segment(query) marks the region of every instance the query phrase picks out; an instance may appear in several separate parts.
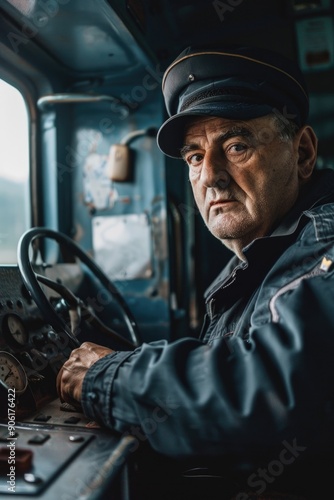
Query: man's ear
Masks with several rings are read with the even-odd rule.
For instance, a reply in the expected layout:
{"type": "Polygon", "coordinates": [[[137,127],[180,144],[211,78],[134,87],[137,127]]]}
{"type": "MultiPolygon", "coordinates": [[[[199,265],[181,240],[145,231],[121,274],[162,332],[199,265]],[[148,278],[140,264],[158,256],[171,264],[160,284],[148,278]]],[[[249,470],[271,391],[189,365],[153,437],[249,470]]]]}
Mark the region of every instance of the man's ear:
{"type": "Polygon", "coordinates": [[[312,174],[316,162],[317,156],[317,150],[318,140],[314,131],[308,124],[298,131],[296,138],[298,149],[298,176],[301,181],[307,180],[312,174]]]}

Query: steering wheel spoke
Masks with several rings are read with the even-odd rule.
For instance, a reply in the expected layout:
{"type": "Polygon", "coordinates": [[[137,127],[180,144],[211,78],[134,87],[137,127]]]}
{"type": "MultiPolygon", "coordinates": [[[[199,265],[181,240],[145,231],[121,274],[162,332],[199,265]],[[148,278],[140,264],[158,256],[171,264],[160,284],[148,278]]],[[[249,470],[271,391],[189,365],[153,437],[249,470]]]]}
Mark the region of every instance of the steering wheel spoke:
{"type": "Polygon", "coordinates": [[[24,283],[34,301],[49,324],[57,331],[64,331],[68,337],[72,347],[76,347],[81,344],[76,334],[81,331],[83,322],[89,324],[91,331],[98,332],[117,346],[117,349],[123,349],[132,350],[141,343],[137,325],[125,300],[117,288],[96,263],[74,241],[64,234],[53,230],[41,227],[37,227],[28,230],[20,238],[17,251],[18,266],[24,283]],[[61,249],[61,254],[63,259],[72,263],[78,261],[86,266],[94,278],[107,291],[118,306],[121,315],[126,328],[126,333],[128,337],[121,335],[111,328],[98,316],[93,308],[86,304],[85,300],[78,296],[62,283],[41,274],[35,270],[39,267],[47,269],[49,265],[45,263],[39,266],[29,258],[31,254],[35,258],[37,254],[37,240],[45,238],[55,241],[61,249]],[[65,321],[64,314],[60,314],[47,297],[44,286],[54,291],[67,306],[69,321],[65,321]]]}

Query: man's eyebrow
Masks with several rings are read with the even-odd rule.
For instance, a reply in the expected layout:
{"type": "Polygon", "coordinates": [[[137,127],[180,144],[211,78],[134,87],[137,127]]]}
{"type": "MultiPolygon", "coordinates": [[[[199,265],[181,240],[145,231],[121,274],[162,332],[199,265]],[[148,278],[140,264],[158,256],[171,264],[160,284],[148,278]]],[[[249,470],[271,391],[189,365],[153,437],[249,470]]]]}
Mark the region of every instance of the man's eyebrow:
{"type": "MultiPolygon", "coordinates": [[[[222,143],[231,138],[232,137],[252,137],[253,133],[249,129],[245,127],[238,127],[236,126],[227,131],[217,135],[214,139],[214,142],[222,143]]],[[[184,157],[187,153],[200,148],[199,144],[194,143],[190,143],[184,145],[180,150],[181,157],[184,157]]]]}
{"type": "Polygon", "coordinates": [[[197,146],[194,142],[193,144],[185,145],[180,149],[180,154],[183,159],[187,153],[192,151],[196,149],[198,149],[198,144],[197,146]]]}

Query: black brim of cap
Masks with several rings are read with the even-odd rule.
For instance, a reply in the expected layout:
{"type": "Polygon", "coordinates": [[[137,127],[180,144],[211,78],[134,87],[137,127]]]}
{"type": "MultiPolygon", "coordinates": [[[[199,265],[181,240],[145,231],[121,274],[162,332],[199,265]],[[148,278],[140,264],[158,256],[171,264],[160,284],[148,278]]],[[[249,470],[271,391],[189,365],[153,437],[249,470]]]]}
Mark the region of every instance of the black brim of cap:
{"type": "Polygon", "coordinates": [[[184,145],[184,140],[185,130],[190,121],[196,116],[219,117],[237,120],[248,120],[265,116],[273,112],[273,107],[267,104],[262,103],[228,102],[223,103],[221,100],[218,102],[213,102],[195,106],[190,110],[185,111],[171,117],[163,123],[158,132],[157,137],[157,142],[158,146],[163,153],[173,158],[181,158],[180,150],[184,145]]]}

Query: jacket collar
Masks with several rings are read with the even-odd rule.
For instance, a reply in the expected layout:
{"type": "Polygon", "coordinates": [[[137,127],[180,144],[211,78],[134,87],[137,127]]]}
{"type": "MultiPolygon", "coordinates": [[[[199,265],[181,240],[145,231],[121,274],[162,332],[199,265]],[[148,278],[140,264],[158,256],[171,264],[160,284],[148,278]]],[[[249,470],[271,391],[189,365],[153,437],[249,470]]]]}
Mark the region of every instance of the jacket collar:
{"type": "MultiPolygon", "coordinates": [[[[334,170],[330,169],[322,169],[314,172],[312,178],[308,184],[304,186],[295,204],[278,226],[274,229],[270,235],[256,239],[244,248],[244,254],[247,260],[242,262],[238,257],[233,256],[218,276],[205,292],[204,296],[206,300],[210,299],[219,289],[226,287],[235,280],[236,275],[240,276],[240,272],[248,269],[250,264],[261,259],[261,265],[257,267],[256,274],[252,279],[258,281],[266,272],[277,258],[295,239],[304,226],[308,222],[309,218],[304,215],[304,212],[321,204],[334,202],[334,170]]],[[[248,282],[250,277],[246,277],[248,282]]],[[[245,274],[249,275],[249,271],[245,274]]]]}
{"type": "Polygon", "coordinates": [[[305,211],[322,204],[334,201],[334,170],[330,169],[324,169],[322,170],[316,170],[313,174],[312,178],[302,189],[296,202],[292,208],[273,231],[270,236],[278,236],[290,234],[296,230],[305,211]]]}

